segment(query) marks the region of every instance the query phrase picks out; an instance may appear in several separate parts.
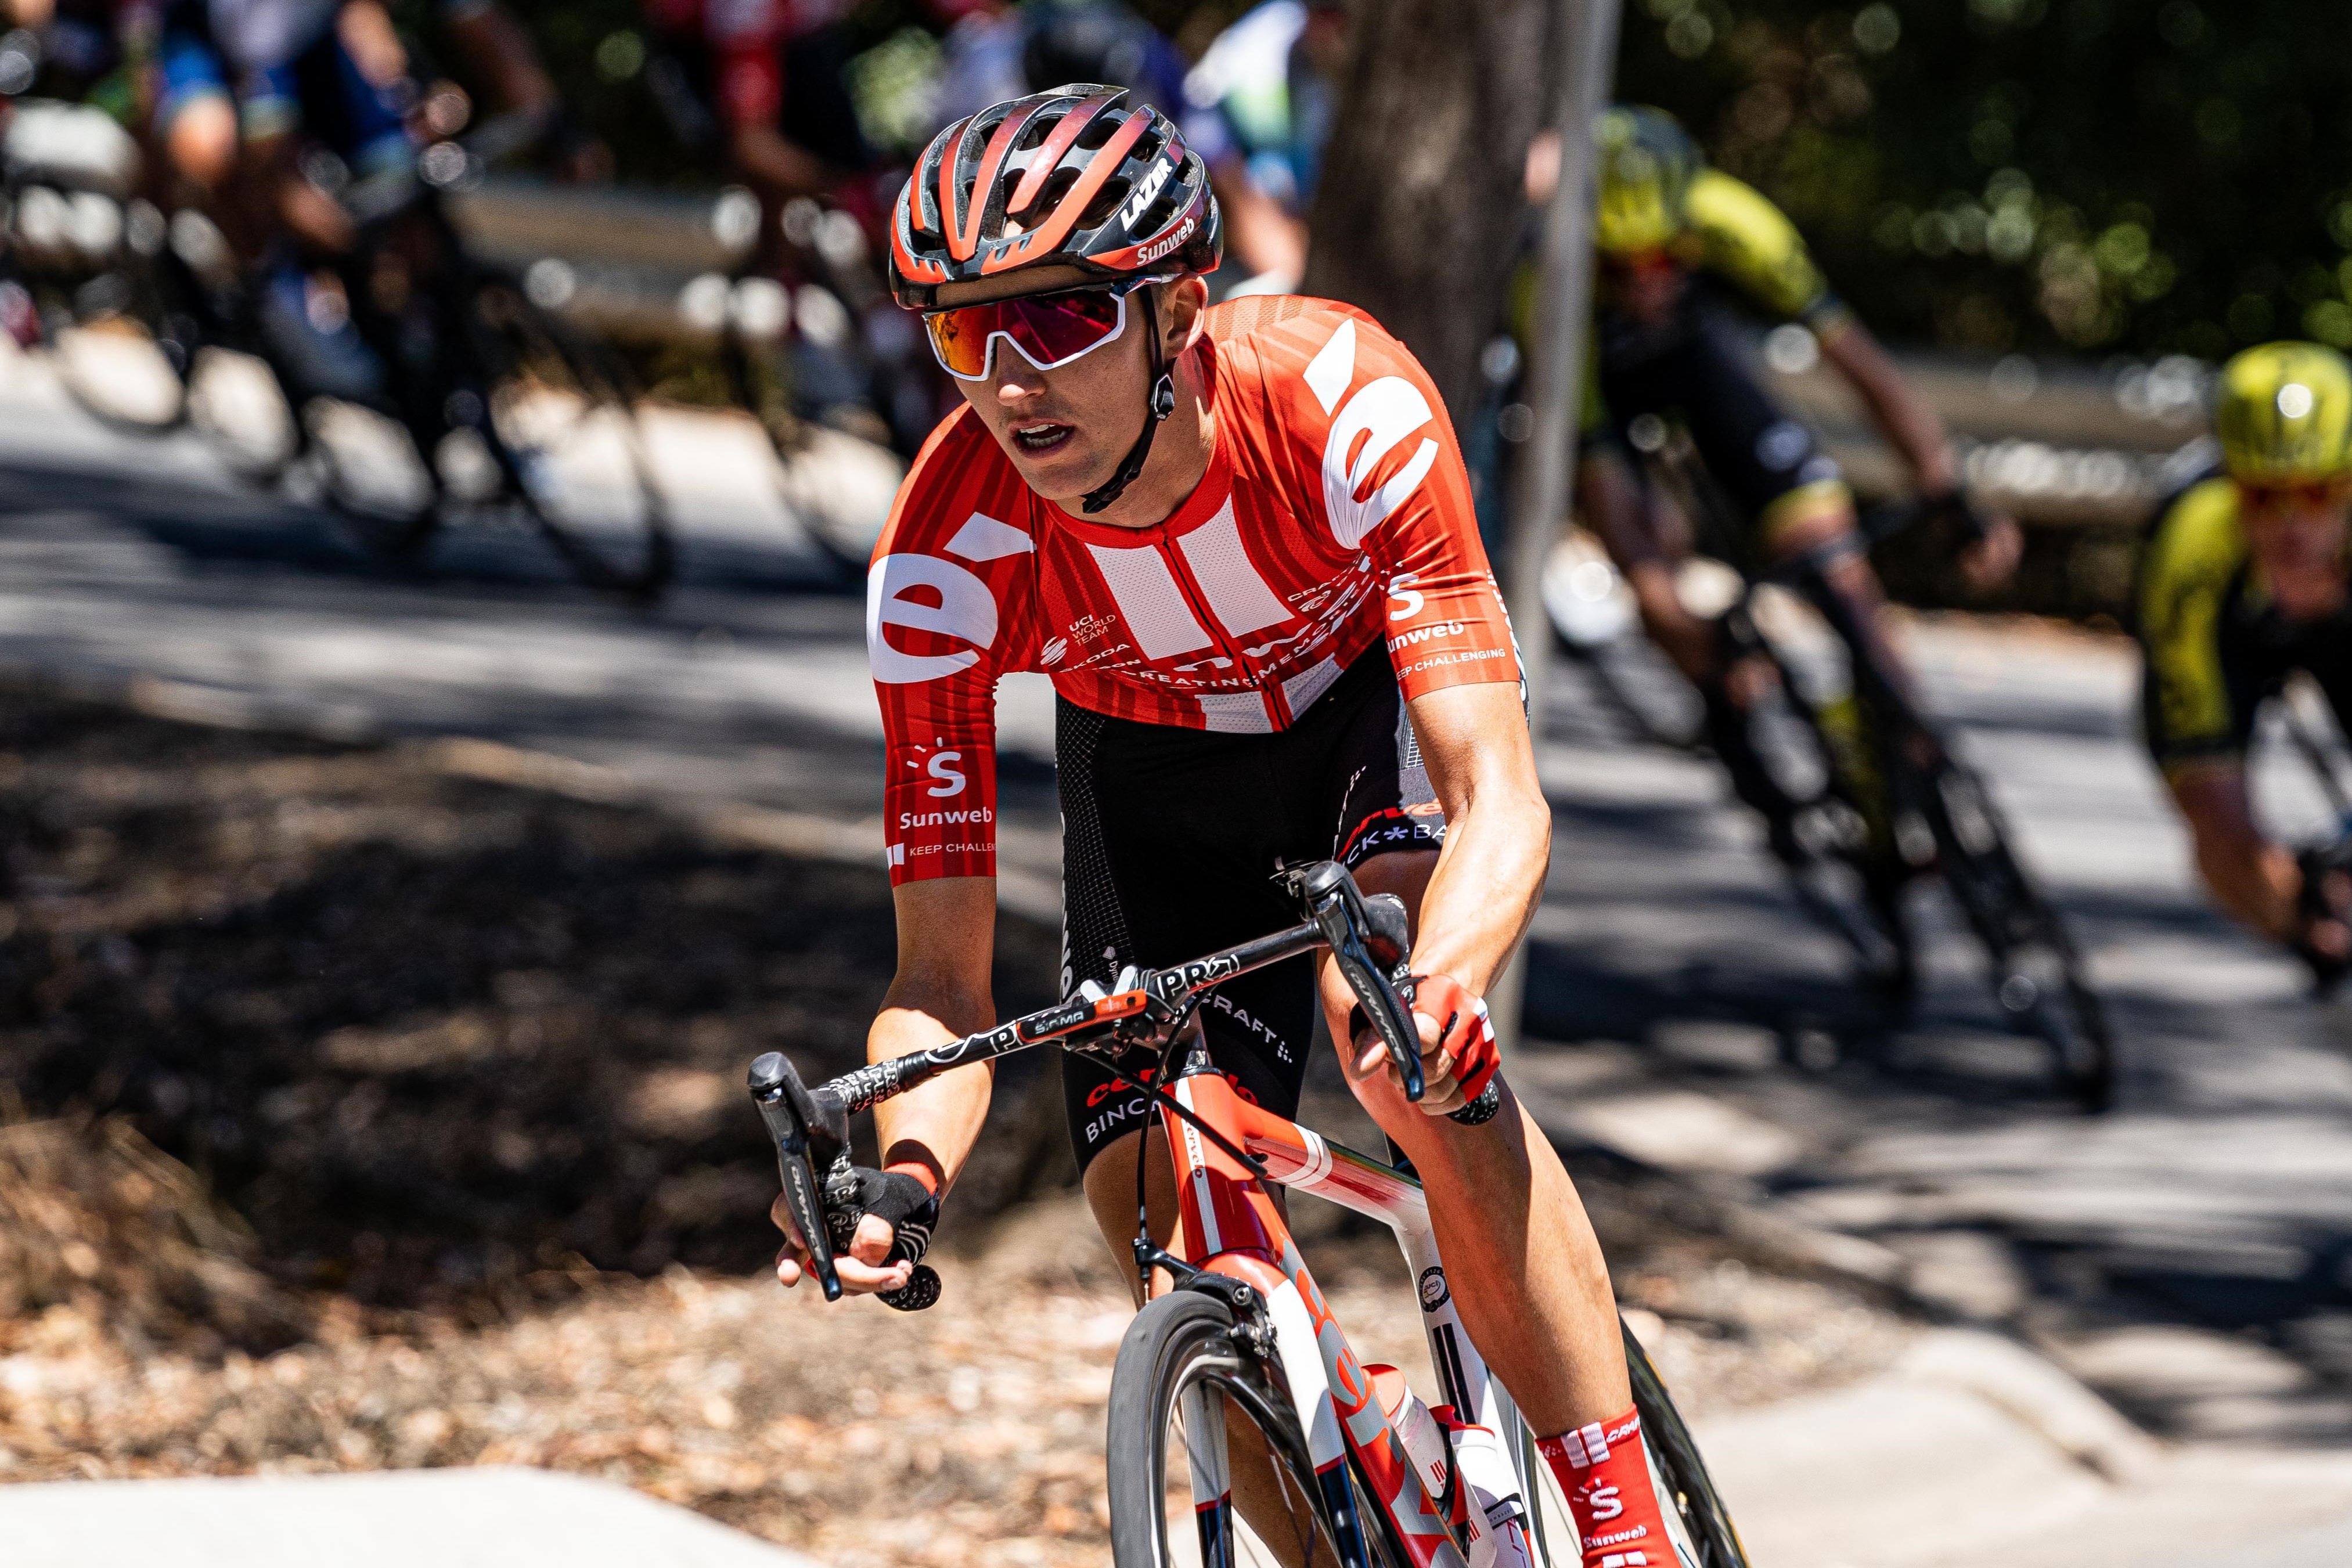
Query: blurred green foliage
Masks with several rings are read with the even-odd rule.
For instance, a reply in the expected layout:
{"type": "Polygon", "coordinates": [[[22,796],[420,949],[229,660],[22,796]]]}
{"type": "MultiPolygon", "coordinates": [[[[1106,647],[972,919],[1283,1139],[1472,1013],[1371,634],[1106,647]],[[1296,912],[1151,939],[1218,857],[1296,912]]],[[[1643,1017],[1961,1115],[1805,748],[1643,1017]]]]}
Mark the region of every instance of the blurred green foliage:
{"type": "Polygon", "coordinates": [[[2305,335],[2352,346],[2352,68],[2335,43],[2346,13],[2316,0],[1885,0],[1839,8],[1784,0],[1627,0],[1619,95],[1682,115],[1721,166],[1763,189],[1800,224],[1838,288],[1885,333],[1977,350],[2064,348],[2218,355],[2267,338],[2305,335]]]}

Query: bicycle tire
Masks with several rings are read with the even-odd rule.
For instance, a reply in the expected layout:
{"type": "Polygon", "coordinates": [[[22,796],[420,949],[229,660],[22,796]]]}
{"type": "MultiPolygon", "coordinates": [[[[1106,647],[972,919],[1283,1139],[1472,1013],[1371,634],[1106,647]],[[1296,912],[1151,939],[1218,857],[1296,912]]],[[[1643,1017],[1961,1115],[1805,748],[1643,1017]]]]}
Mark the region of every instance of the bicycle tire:
{"type": "Polygon", "coordinates": [[[106,268],[71,289],[65,301],[45,311],[49,361],[64,392],[83,413],[112,432],[145,437],[166,435],[189,424],[192,408],[188,394],[194,350],[192,320],[175,320],[155,270],[134,257],[106,268]],[[122,400],[119,373],[133,360],[152,356],[154,362],[147,367],[150,393],[162,389],[164,396],[122,400]],[[112,367],[94,367],[79,346],[113,344],[112,352],[98,348],[99,356],[116,360],[112,367]]]}
{"type": "Polygon", "coordinates": [[[487,274],[471,280],[467,289],[467,318],[485,380],[484,407],[478,419],[455,419],[479,431],[515,501],[579,581],[589,588],[643,603],[658,598],[675,574],[676,552],[667,507],[654,476],[633,391],[610,355],[534,303],[512,280],[487,274]],[[557,469],[593,457],[613,465],[591,483],[566,482],[557,469]]]}
{"type": "Polygon", "coordinates": [[[1699,1560],[1692,1568],[1748,1568],[1748,1561],[1735,1526],[1710,1478],[1694,1438],[1642,1345],[1620,1321],[1629,1376],[1663,1510],[1673,1510],[1699,1560]]]}
{"type": "Polygon", "coordinates": [[[1192,1562],[1222,1568],[1251,1568],[1280,1562],[1253,1531],[1263,1524],[1291,1531],[1294,1558],[1319,1568],[1362,1563],[1373,1568],[1409,1568],[1410,1561],[1370,1507],[1351,1464],[1335,1471],[1345,1496],[1334,1509],[1277,1377],[1259,1364],[1256,1353],[1236,1340],[1231,1308],[1203,1292],[1180,1290],[1149,1302],[1129,1324],[1114,1367],[1107,1424],[1108,1494],[1114,1568],[1164,1568],[1192,1562]],[[1265,1500],[1243,1528],[1234,1507],[1197,1509],[1191,1495],[1196,1463],[1234,1483],[1265,1500]],[[1234,1452],[1228,1437],[1237,1418],[1256,1428],[1263,1470],[1234,1452]],[[1185,1473],[1181,1500],[1171,1490],[1171,1459],[1181,1459],[1185,1473]],[[1187,1519],[1197,1534],[1179,1546],[1187,1519]]]}
{"type": "Polygon", "coordinates": [[[1947,884],[1987,950],[1994,969],[1995,999],[2012,1029],[2041,1040],[2050,1051],[2060,1087],[2089,1111],[2105,1111],[2113,1103],[2116,1073],[2114,1042],[2102,1003],[2086,980],[2071,934],[2016,857],[2000,814],[1976,774],[1947,758],[1931,781],[1929,824],[1937,838],[1947,884]],[[1964,821],[1978,827],[1975,835],[1964,830],[1964,821]]]}

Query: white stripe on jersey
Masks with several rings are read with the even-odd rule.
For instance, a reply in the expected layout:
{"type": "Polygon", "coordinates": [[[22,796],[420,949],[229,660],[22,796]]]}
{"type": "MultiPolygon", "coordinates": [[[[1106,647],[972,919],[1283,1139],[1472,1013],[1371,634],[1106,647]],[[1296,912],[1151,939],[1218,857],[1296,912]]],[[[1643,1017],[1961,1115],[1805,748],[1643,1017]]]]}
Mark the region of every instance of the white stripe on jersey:
{"type": "Polygon", "coordinates": [[[1295,722],[1342,674],[1341,668],[1333,658],[1327,656],[1318,664],[1283,681],[1283,693],[1295,722]]]}
{"type": "Polygon", "coordinates": [[[1275,727],[1265,700],[1255,692],[1202,694],[1198,696],[1207,730],[1219,733],[1245,734],[1272,733],[1275,727]]]}
{"type": "Polygon", "coordinates": [[[1211,645],[1211,639],[1194,617],[1167,563],[1155,547],[1114,548],[1087,544],[1088,550],[1111,590],[1116,603],[1145,658],[1156,661],[1211,645]]]}
{"type": "Polygon", "coordinates": [[[1268,585],[1251,559],[1242,538],[1230,495],[1222,508],[1207,522],[1179,538],[1179,546],[1213,612],[1229,634],[1237,636],[1290,621],[1294,614],[1268,585]]]}

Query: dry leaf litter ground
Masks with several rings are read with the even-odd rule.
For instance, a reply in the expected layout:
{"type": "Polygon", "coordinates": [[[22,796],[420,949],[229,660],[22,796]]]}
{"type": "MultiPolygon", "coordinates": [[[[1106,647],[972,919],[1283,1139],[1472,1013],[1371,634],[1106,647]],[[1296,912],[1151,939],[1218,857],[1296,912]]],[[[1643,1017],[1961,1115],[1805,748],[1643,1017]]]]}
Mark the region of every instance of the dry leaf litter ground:
{"type": "MultiPolygon", "coordinates": [[[[1100,1431],[1126,1286],[1074,1196],[1049,1062],[1007,1071],[982,1157],[951,1207],[942,1304],[915,1316],[781,1291],[764,1275],[773,1167],[740,1089],[744,1061],[775,1045],[827,1072],[855,1061],[892,951],[881,875],[712,844],[665,816],[453,778],[423,748],[360,748],[194,727],[49,692],[0,690],[0,1481],[523,1462],[608,1477],[848,1567],[1105,1561],[1100,1431]]],[[[1690,1410],[1747,1405],[1866,1375],[1891,1360],[1909,1329],[1838,1286],[1769,1272],[1711,1230],[1707,1211],[1631,1171],[1578,1168],[1634,1322],[1690,1410]]],[[[1427,1377],[1413,1301],[1391,1247],[1349,1216],[1302,1200],[1297,1222],[1360,1352],[1427,1377]]],[[[1009,923],[1000,931],[1000,1005],[1036,1006],[1055,969],[1055,934],[1009,923]]],[[[1353,1143],[1372,1135],[1330,1076],[1312,1087],[1309,1117],[1353,1143]]]]}

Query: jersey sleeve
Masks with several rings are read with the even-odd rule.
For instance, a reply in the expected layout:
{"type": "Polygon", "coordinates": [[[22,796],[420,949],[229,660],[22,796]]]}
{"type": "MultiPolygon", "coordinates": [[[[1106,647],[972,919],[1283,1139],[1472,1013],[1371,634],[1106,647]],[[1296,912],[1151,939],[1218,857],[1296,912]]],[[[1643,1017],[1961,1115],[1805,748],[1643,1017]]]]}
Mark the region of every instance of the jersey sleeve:
{"type": "Polygon", "coordinates": [[[1033,619],[1034,544],[1023,528],[987,515],[990,437],[960,416],[933,435],[903,484],[869,568],[866,607],[868,654],[885,735],[884,840],[892,883],[995,873],[996,822],[994,695],[999,675],[1022,664],[1033,619]]]}
{"type": "Polygon", "coordinates": [[[1686,220],[1699,242],[1704,266],[1733,285],[1759,308],[1782,319],[1817,321],[1843,308],[1808,253],[1800,233],[1783,213],[1760,193],[1720,171],[1706,170],[1694,180],[1687,195],[1686,220]]]}
{"type": "Polygon", "coordinates": [[[2208,481],[2187,491],[2160,518],[2144,558],[2137,596],[2138,632],[2145,652],[2141,715],[2146,740],[2158,763],[2168,772],[2191,763],[2242,755],[2251,740],[2253,716],[2234,700],[2221,643],[2225,605],[2243,557],[2242,536],[2236,524],[2234,489],[2227,479],[2208,481]]]}
{"type": "Polygon", "coordinates": [[[1481,542],[1467,474],[1456,437],[1433,384],[1411,352],[1368,319],[1350,313],[1302,378],[1318,402],[1328,402],[1329,424],[1320,434],[1321,488],[1331,527],[1343,542],[1360,538],[1387,594],[1383,627],[1390,658],[1404,699],[1451,685],[1521,680],[1517,647],[1481,542]]]}

